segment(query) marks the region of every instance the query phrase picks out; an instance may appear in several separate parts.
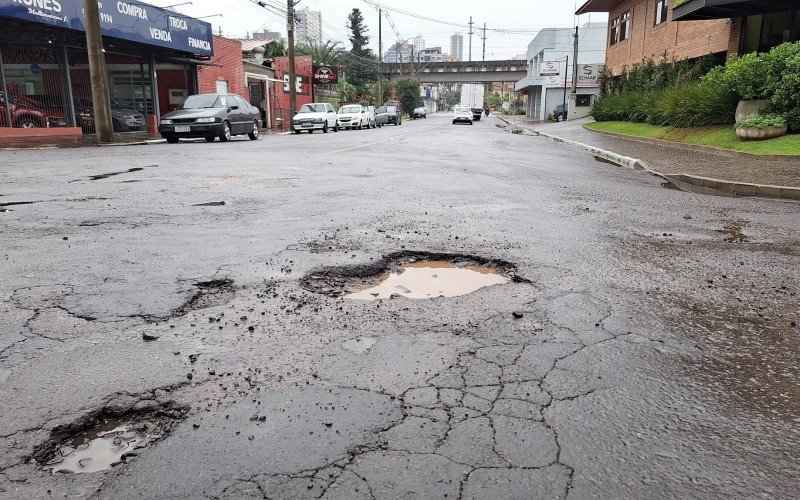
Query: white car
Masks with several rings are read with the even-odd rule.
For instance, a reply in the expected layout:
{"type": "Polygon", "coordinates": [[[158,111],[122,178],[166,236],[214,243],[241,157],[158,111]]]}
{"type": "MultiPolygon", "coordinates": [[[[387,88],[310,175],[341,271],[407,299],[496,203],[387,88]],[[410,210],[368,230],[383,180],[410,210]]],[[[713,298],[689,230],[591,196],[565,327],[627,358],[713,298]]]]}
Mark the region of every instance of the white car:
{"type": "Polygon", "coordinates": [[[470,125],[474,124],[473,123],[473,115],[470,106],[458,105],[454,107],[452,124],[455,124],[459,122],[466,122],[470,125]]]}
{"type": "Polygon", "coordinates": [[[375,120],[374,113],[370,114],[365,106],[355,104],[342,106],[339,110],[337,124],[340,129],[358,129],[374,127],[375,120]]]}
{"type": "Polygon", "coordinates": [[[367,117],[370,128],[377,128],[376,110],[376,106],[367,106],[365,116],[367,117]]]}
{"type": "Polygon", "coordinates": [[[292,119],[292,128],[295,133],[300,134],[304,129],[311,133],[315,130],[321,130],[326,134],[329,130],[338,131],[337,118],[335,110],[331,104],[327,103],[313,103],[304,105],[292,119]]]}

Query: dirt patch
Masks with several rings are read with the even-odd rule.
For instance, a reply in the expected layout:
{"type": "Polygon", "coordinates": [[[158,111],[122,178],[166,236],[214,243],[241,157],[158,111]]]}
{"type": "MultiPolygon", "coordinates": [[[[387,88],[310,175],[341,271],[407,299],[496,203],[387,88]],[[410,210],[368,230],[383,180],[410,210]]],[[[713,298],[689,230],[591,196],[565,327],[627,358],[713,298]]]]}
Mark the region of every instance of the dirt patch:
{"type": "Polygon", "coordinates": [[[749,237],[742,232],[748,223],[747,221],[731,221],[726,223],[723,229],[716,231],[724,235],[725,235],[724,241],[728,242],[741,243],[749,241],[749,237]]]}
{"type": "MultiPolygon", "coordinates": [[[[517,274],[516,266],[506,261],[470,255],[406,251],[391,254],[377,261],[359,265],[316,269],[301,279],[301,285],[308,291],[334,297],[354,295],[354,298],[361,298],[360,293],[387,282],[393,276],[399,277],[410,270],[416,279],[422,277],[423,282],[430,283],[440,280],[447,274],[463,277],[469,275],[469,287],[474,291],[483,286],[512,282],[529,282],[517,274]],[[475,286],[483,282],[482,277],[489,278],[486,285],[475,286]]],[[[435,285],[433,291],[417,293],[409,288],[407,284],[390,282],[389,288],[368,292],[364,299],[388,298],[394,295],[416,298],[431,298],[435,296],[457,296],[465,293],[449,293],[439,294],[440,289],[444,292],[443,286],[435,285]],[[408,291],[398,288],[390,289],[397,286],[405,287],[408,291]]]]}

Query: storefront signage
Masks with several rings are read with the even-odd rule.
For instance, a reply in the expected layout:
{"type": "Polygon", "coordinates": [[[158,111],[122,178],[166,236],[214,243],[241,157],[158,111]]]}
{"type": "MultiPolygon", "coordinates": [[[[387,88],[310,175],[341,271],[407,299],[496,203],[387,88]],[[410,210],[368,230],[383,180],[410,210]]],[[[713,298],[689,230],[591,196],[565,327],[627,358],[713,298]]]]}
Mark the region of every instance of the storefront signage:
{"type": "Polygon", "coordinates": [[[598,79],[604,65],[600,64],[595,64],[591,65],[579,65],[578,70],[578,77],[577,82],[578,86],[589,87],[594,87],[598,85],[598,79]]]}
{"type": "Polygon", "coordinates": [[[321,65],[319,66],[313,66],[313,80],[314,84],[334,84],[338,83],[338,72],[336,67],[325,65],[321,65]]]}
{"type": "Polygon", "coordinates": [[[555,76],[560,75],[561,61],[550,61],[548,62],[542,62],[540,65],[540,76],[555,76]]]}
{"type": "MultiPolygon", "coordinates": [[[[297,75],[296,78],[296,83],[295,90],[297,94],[308,95],[310,92],[309,78],[306,76],[297,75]]],[[[283,87],[284,94],[290,94],[289,79],[289,74],[284,72],[283,79],[284,84],[283,87]]]]}
{"type": "MultiPolygon", "coordinates": [[[[102,35],[201,55],[211,56],[214,54],[211,24],[133,0],[121,1],[103,0],[98,2],[102,35]]],[[[7,17],[64,28],[85,31],[85,25],[83,11],[83,0],[0,0],[0,17],[7,17]]]]}

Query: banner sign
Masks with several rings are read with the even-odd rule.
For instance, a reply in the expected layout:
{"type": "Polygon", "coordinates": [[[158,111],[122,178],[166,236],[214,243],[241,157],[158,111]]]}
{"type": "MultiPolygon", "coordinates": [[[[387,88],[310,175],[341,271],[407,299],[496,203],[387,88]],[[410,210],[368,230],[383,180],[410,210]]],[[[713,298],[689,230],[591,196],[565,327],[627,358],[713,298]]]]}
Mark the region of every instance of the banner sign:
{"type": "Polygon", "coordinates": [[[338,72],[336,67],[325,65],[315,65],[313,68],[313,80],[314,84],[334,84],[338,83],[338,72]]]}
{"type": "Polygon", "coordinates": [[[542,62],[540,65],[540,69],[539,76],[555,76],[560,75],[561,61],[550,61],[548,62],[542,62]]]}
{"type": "MultiPolygon", "coordinates": [[[[205,22],[134,0],[121,1],[103,0],[98,2],[102,35],[145,44],[158,46],[199,55],[210,56],[214,54],[211,24],[205,22]]],[[[85,19],[83,11],[83,0],[0,0],[0,17],[6,17],[64,28],[85,31],[85,19]]]]}
{"type": "MultiPolygon", "coordinates": [[[[311,87],[309,83],[309,77],[304,75],[296,75],[296,81],[295,90],[297,94],[304,95],[309,95],[311,87]]],[[[290,94],[290,86],[289,88],[290,75],[287,73],[283,73],[283,90],[284,94],[290,94]]]]}

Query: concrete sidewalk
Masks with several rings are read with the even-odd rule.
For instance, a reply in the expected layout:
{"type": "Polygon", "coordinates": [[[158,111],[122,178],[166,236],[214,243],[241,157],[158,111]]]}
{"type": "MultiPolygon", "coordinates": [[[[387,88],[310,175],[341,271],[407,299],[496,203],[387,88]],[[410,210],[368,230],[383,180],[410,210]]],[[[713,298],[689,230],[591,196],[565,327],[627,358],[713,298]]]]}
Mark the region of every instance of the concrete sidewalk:
{"type": "Polygon", "coordinates": [[[640,161],[647,169],[660,174],[676,182],[686,182],[715,191],[728,191],[732,194],[765,196],[785,198],[800,199],[800,160],[760,158],[752,155],[729,155],[724,152],[698,151],[689,146],[683,147],[679,144],[672,145],[603,134],[582,127],[592,119],[587,119],[558,123],[535,123],[514,117],[504,117],[508,122],[548,137],[579,143],[640,161]],[[763,187],[760,191],[756,189],[750,190],[751,184],[763,187]]]}

